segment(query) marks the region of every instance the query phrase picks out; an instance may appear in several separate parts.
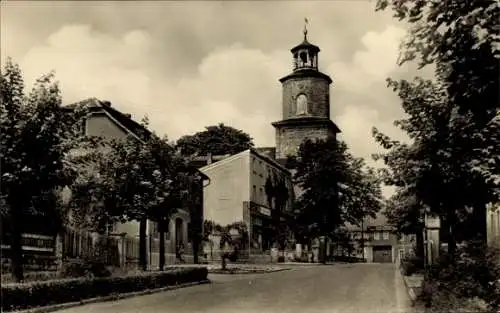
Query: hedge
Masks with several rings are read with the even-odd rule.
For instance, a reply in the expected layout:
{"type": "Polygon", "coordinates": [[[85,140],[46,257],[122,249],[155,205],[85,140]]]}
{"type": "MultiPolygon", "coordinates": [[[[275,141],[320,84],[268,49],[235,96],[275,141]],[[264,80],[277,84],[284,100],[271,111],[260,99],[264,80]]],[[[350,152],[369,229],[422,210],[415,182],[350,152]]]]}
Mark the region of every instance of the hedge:
{"type": "Polygon", "coordinates": [[[31,308],[64,303],[80,301],[86,299],[107,296],[114,294],[128,293],[186,283],[206,280],[208,272],[204,266],[199,268],[189,268],[175,269],[163,272],[149,272],[128,276],[97,278],[90,279],[80,278],[46,281],[33,282],[18,284],[1,285],[2,311],[7,311],[27,309],[31,308]]]}

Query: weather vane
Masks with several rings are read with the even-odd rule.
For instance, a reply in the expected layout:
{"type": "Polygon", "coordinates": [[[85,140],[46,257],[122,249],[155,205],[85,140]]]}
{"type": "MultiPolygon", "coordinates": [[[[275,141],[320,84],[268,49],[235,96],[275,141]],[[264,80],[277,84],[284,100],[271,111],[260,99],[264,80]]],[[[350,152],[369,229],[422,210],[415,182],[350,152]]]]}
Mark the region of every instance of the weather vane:
{"type": "Polygon", "coordinates": [[[304,33],[304,40],[307,40],[307,32],[308,34],[307,26],[309,23],[308,19],[306,18],[304,18],[305,23],[304,26],[303,35],[304,33]]]}

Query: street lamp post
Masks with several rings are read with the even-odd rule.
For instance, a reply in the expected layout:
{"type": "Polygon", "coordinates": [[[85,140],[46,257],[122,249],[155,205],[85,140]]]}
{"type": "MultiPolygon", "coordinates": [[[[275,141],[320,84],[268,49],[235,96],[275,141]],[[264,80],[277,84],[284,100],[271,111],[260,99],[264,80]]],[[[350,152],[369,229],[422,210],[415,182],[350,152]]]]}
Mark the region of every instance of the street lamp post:
{"type": "Polygon", "coordinates": [[[361,244],[362,252],[362,256],[363,262],[365,259],[364,242],[364,216],[361,221],[361,244]]]}

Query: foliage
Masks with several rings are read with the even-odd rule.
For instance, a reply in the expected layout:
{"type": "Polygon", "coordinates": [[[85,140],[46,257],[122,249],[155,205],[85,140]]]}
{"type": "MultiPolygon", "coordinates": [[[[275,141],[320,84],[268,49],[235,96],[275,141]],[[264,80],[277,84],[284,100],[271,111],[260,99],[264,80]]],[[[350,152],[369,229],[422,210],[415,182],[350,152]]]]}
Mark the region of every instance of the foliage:
{"type": "Polygon", "coordinates": [[[287,185],[285,177],[279,175],[274,172],[266,178],[266,182],[264,188],[265,193],[267,198],[268,204],[271,209],[271,219],[272,219],[275,232],[274,240],[280,249],[284,249],[289,238],[288,233],[290,227],[287,222],[282,220],[283,213],[290,199],[290,191],[287,185]]]}
{"type": "Polygon", "coordinates": [[[498,21],[500,17],[500,4],[497,0],[491,1],[465,1],[455,0],[443,1],[377,0],[377,10],[384,10],[388,5],[392,7],[395,17],[410,24],[409,32],[406,39],[403,43],[400,58],[400,64],[415,60],[422,67],[432,64],[436,65],[438,76],[446,83],[445,87],[451,101],[464,113],[468,111],[472,114],[471,122],[478,123],[474,126],[487,124],[491,117],[496,114],[498,107],[498,98],[499,78],[498,74],[500,53],[500,37],[498,33],[498,21]]]}
{"type": "Polygon", "coordinates": [[[168,217],[173,211],[172,204],[178,204],[180,200],[179,180],[183,178],[178,176],[182,161],[176,157],[173,150],[166,145],[164,141],[154,135],[145,142],[141,142],[134,138],[128,137],[122,140],[103,140],[103,146],[99,151],[95,151],[97,157],[92,162],[93,171],[88,171],[86,176],[82,175],[71,187],[73,192],[71,201],[73,217],[79,216],[89,218],[88,225],[96,226],[95,230],[103,232],[109,223],[130,221],[135,220],[139,221],[148,218],[155,220],[164,217],[168,217]]]}
{"type": "Polygon", "coordinates": [[[68,152],[77,147],[85,147],[88,143],[80,134],[79,118],[85,115],[84,111],[69,112],[61,107],[61,97],[59,87],[52,73],[39,77],[29,95],[25,95],[21,69],[9,58],[0,77],[0,166],[2,170],[2,186],[0,193],[1,210],[3,225],[12,238],[12,270],[19,281],[23,279],[22,267],[21,234],[31,225],[23,222],[36,215],[38,223],[43,222],[46,232],[54,235],[62,230],[67,213],[60,195],[61,189],[75,179],[77,163],[69,163],[67,158],[68,152]]]}
{"type": "MultiPolygon", "coordinates": [[[[485,204],[500,200],[499,186],[500,118],[498,97],[499,91],[499,53],[498,19],[500,15],[499,1],[392,1],[380,0],[376,6],[382,10],[390,4],[398,18],[410,23],[408,36],[402,46],[401,63],[417,60],[421,67],[431,64],[435,66],[435,81],[416,78],[411,82],[388,80],[389,84],[398,94],[402,100],[403,108],[409,117],[395,122],[398,126],[410,136],[412,143],[405,147],[410,153],[397,156],[394,152],[403,145],[396,143],[384,148],[391,150],[392,155],[385,155],[385,159],[396,158],[402,168],[412,167],[414,179],[407,183],[413,188],[411,192],[421,204],[444,219],[451,226],[450,249],[454,249],[457,235],[463,234],[464,239],[485,235],[485,204]]],[[[390,166],[396,176],[395,166],[390,166]]]]}
{"type": "Polygon", "coordinates": [[[111,295],[117,293],[126,293],[158,288],[192,282],[206,281],[208,272],[206,268],[202,267],[200,268],[185,268],[177,269],[165,272],[152,272],[140,275],[86,279],[70,279],[36,282],[21,284],[12,284],[2,285],[1,289],[2,301],[2,311],[10,311],[70,302],[80,301],[86,299],[111,295]]]}
{"type": "Polygon", "coordinates": [[[192,199],[197,193],[193,190],[201,178],[188,165],[189,160],[179,155],[168,143],[166,138],[160,138],[155,134],[147,131],[147,120],[142,124],[145,131],[141,137],[142,141],[130,136],[122,139],[113,139],[109,140],[102,138],[100,148],[88,152],[87,157],[92,160],[87,168],[71,186],[72,196],[70,203],[73,217],[85,225],[93,227],[95,231],[101,232],[105,231],[107,225],[119,222],[139,221],[140,245],[140,263],[144,269],[146,265],[146,221],[150,220],[163,223],[178,208],[184,206],[191,210],[195,210],[192,199]]]}
{"type": "Polygon", "coordinates": [[[351,237],[349,232],[347,230],[343,228],[339,228],[333,233],[331,238],[332,238],[337,248],[340,248],[342,252],[341,251],[342,257],[346,255],[350,257],[355,250],[354,243],[351,237]]]}
{"type": "Polygon", "coordinates": [[[348,151],[347,145],[343,142],[337,142],[334,137],[329,139],[313,141],[309,140],[304,141],[299,148],[298,156],[289,159],[289,166],[295,170],[294,180],[303,191],[296,204],[297,216],[297,237],[312,238],[321,235],[333,236],[335,230],[347,223],[358,224],[364,216],[374,216],[381,209],[381,191],[379,181],[373,170],[365,166],[363,159],[353,157],[348,151]]]}
{"type": "Polygon", "coordinates": [[[89,278],[96,277],[107,277],[111,276],[111,272],[106,266],[106,264],[97,260],[89,259],[82,259],[68,262],[63,264],[62,275],[65,277],[85,277],[89,278]]]}
{"type": "Polygon", "coordinates": [[[238,249],[244,248],[248,241],[248,232],[247,225],[243,222],[235,222],[225,226],[215,225],[215,232],[221,236],[220,245],[220,249],[224,248],[226,244],[228,244],[238,249]],[[237,233],[237,238],[234,238],[231,234],[231,230],[235,230],[237,233]]]}
{"type": "Polygon", "coordinates": [[[253,140],[247,133],[221,123],[217,125],[207,126],[205,131],[199,132],[193,135],[187,135],[180,138],[177,142],[176,148],[184,155],[223,155],[228,154],[232,155],[254,147],[253,140]]]}
{"type": "Polygon", "coordinates": [[[453,257],[448,254],[442,255],[438,263],[432,266],[426,279],[422,299],[430,305],[434,307],[442,304],[444,294],[450,294],[459,299],[472,299],[476,298],[485,301],[493,311],[500,309],[500,267],[498,263],[498,251],[489,248],[482,242],[473,241],[459,248],[453,257]]]}
{"type": "Polygon", "coordinates": [[[243,222],[236,222],[223,226],[218,224],[213,221],[205,220],[204,223],[204,227],[203,236],[204,240],[209,241],[209,235],[213,234],[220,236],[219,247],[221,255],[222,269],[226,270],[226,258],[232,262],[235,262],[238,258],[241,250],[248,247],[249,235],[247,225],[243,222]],[[236,231],[236,235],[232,235],[232,231],[236,231]]]}
{"type": "Polygon", "coordinates": [[[424,266],[424,262],[422,258],[412,255],[413,256],[406,257],[402,259],[400,265],[402,272],[402,274],[406,276],[410,276],[422,270],[424,266]]]}

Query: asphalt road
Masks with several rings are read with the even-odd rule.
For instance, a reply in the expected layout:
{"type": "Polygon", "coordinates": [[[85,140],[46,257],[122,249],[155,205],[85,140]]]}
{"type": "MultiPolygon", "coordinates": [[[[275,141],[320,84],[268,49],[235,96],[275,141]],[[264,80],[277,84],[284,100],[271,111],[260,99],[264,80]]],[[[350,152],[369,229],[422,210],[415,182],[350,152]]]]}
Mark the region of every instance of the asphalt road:
{"type": "Polygon", "coordinates": [[[208,275],[213,283],[116,301],[92,304],[60,311],[66,313],[109,313],[113,312],[128,313],[159,313],[163,312],[190,313],[202,312],[211,313],[254,313],[328,313],[413,313],[401,276],[392,264],[339,264],[335,265],[301,266],[285,271],[263,274],[229,275],[208,275]]]}

